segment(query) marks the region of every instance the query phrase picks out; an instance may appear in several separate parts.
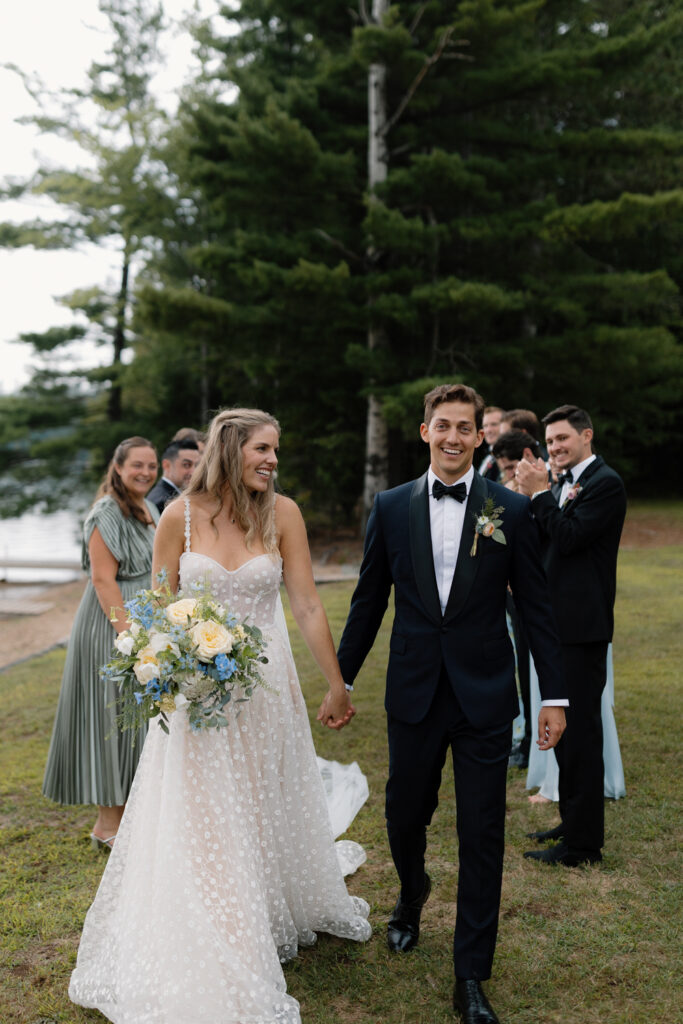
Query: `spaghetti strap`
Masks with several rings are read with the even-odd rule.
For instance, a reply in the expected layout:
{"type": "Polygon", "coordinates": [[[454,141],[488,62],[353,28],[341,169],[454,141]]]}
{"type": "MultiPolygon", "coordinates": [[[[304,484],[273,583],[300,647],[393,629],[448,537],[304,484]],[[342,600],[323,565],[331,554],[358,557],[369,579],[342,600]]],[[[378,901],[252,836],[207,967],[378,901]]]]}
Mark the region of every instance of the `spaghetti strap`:
{"type": "Polygon", "coordinates": [[[184,497],[185,519],[185,545],[184,552],[191,552],[190,537],[191,539],[191,522],[190,501],[189,497],[184,497]]]}

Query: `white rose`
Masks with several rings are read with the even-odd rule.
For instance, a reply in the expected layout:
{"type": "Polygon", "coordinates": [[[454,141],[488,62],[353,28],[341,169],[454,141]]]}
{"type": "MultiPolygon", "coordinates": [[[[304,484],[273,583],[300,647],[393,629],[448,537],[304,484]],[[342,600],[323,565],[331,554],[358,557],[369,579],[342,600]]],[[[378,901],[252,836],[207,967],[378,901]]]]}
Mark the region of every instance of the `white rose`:
{"type": "Polygon", "coordinates": [[[151,630],[149,636],[149,645],[156,654],[166,650],[170,650],[177,656],[181,655],[177,644],[173,642],[167,634],[155,630],[151,630]]]}
{"type": "Polygon", "coordinates": [[[213,659],[218,654],[231,652],[233,644],[233,636],[222,624],[210,619],[197,623],[189,632],[194,642],[197,646],[200,659],[208,661],[213,659]]]}
{"type": "Polygon", "coordinates": [[[192,618],[195,613],[197,601],[191,598],[183,598],[167,606],[165,610],[166,617],[172,624],[183,626],[187,624],[188,618],[192,618]]]}
{"type": "Polygon", "coordinates": [[[131,623],[130,632],[133,637],[137,637],[140,632],[142,628],[139,622],[134,621],[131,623]]]}
{"type": "Polygon", "coordinates": [[[131,654],[135,643],[135,637],[128,631],[124,631],[117,635],[114,641],[114,645],[118,651],[127,656],[131,654]]]}
{"type": "Polygon", "coordinates": [[[139,682],[144,686],[160,675],[160,667],[156,655],[151,646],[147,646],[138,653],[138,659],[133,667],[133,670],[139,682]]]}

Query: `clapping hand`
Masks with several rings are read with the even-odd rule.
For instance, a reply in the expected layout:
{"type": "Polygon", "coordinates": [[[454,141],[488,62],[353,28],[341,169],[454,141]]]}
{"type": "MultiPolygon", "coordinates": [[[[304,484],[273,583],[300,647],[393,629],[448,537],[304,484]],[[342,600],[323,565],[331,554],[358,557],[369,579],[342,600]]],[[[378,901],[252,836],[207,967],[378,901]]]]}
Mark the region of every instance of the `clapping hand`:
{"type": "Polygon", "coordinates": [[[324,726],[338,731],[348,724],[351,719],[356,713],[356,709],[351,703],[348,691],[337,692],[329,690],[324,699],[317,714],[317,719],[324,726]]]}
{"type": "Polygon", "coordinates": [[[515,477],[519,485],[519,488],[522,493],[530,497],[537,492],[548,488],[548,477],[546,465],[543,460],[539,458],[535,460],[531,457],[530,459],[523,459],[519,461],[515,471],[515,477]]]}

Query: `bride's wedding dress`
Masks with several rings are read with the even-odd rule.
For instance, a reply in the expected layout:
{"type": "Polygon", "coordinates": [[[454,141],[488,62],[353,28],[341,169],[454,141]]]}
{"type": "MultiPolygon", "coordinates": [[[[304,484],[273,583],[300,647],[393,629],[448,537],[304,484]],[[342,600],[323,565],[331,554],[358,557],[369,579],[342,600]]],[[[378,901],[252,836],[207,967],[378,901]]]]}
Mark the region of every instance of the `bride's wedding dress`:
{"type": "MultiPolygon", "coordinates": [[[[168,736],[152,721],[119,833],[93,904],[87,915],[68,995],[77,1004],[98,1009],[115,1024],[300,1024],[299,1003],[287,993],[281,963],[295,956],[299,946],[312,946],[319,931],[363,942],[371,936],[367,902],[348,895],[337,856],[307,714],[287,638],[279,597],[281,559],[270,555],[257,555],[231,573],[210,557],[187,550],[180,560],[181,589],[187,591],[194,580],[208,580],[215,597],[241,618],[258,625],[268,637],[268,664],[262,667],[270,690],[259,689],[225,729],[191,733],[183,711],[170,715],[168,736]]],[[[357,844],[343,844],[341,852],[353,868],[365,857],[357,844]]],[[[356,804],[364,800],[362,774],[351,769],[356,804]]],[[[333,764],[329,773],[346,770],[333,764]]]]}

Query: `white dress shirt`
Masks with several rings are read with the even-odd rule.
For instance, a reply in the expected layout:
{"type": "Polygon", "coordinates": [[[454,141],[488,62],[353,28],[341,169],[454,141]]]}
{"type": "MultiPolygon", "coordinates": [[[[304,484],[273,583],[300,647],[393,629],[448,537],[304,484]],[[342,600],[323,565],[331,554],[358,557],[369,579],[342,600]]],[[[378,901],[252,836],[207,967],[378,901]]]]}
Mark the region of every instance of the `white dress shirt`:
{"type": "MultiPolygon", "coordinates": [[[[430,467],[428,473],[429,507],[433,560],[442,613],[445,613],[453,579],[464,525],[467,499],[461,503],[451,497],[443,496],[439,501],[432,496],[433,483],[438,478],[430,467]]],[[[465,484],[468,497],[475,470],[471,467],[457,482],[465,484]]],[[[452,486],[441,480],[445,486],[452,486]]]]}
{"type": "Polygon", "coordinates": [[[570,491],[576,484],[581,474],[597,457],[593,454],[586,459],[582,461],[575,466],[571,468],[572,478],[572,482],[565,481],[560,492],[558,504],[562,507],[570,491]]]}

